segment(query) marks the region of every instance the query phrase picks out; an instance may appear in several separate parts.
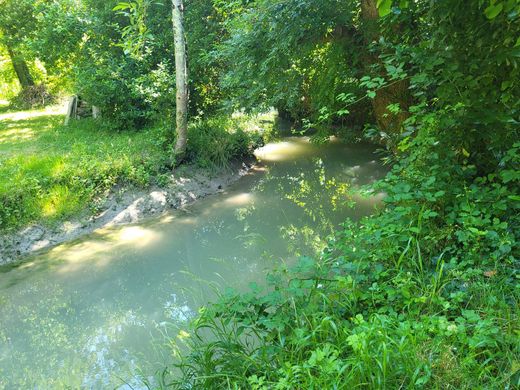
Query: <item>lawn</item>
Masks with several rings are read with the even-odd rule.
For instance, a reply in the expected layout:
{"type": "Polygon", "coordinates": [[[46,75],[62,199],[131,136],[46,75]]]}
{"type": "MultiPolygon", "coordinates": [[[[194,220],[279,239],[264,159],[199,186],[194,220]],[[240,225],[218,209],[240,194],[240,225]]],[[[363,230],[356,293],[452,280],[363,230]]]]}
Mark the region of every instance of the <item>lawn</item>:
{"type": "Polygon", "coordinates": [[[104,129],[100,124],[90,120],[75,121],[68,126],[63,125],[65,108],[61,107],[52,107],[40,110],[10,112],[6,106],[0,106],[0,231],[18,228],[33,222],[53,223],[95,206],[95,199],[101,199],[115,184],[148,185],[153,177],[166,169],[168,160],[165,146],[165,132],[156,128],[147,129],[137,132],[117,132],[104,129]]]}

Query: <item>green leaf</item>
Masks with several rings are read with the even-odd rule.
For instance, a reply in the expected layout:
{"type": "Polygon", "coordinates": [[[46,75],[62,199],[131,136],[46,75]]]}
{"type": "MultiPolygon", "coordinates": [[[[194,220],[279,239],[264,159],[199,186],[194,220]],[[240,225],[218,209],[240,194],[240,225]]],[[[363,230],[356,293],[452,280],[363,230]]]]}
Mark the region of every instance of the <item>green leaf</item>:
{"type": "Polygon", "coordinates": [[[392,4],[392,0],[381,0],[379,1],[378,2],[379,17],[384,17],[390,13],[391,11],[392,4]]]}
{"type": "Polygon", "coordinates": [[[503,10],[503,3],[502,2],[498,3],[493,5],[493,4],[486,8],[484,12],[487,18],[491,20],[497,17],[503,10]]]}

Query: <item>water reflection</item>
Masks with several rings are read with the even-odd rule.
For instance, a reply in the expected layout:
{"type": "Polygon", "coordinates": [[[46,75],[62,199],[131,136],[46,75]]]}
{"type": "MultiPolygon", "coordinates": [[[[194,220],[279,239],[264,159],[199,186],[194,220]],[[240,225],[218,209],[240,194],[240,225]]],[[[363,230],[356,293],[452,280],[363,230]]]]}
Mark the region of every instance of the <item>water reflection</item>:
{"type": "Polygon", "coordinates": [[[282,143],[269,145],[258,152],[264,163],[225,193],[203,200],[182,211],[135,226],[102,230],[87,238],[37,256],[23,266],[0,275],[0,388],[106,388],[114,387],[138,389],[147,376],[167,364],[178,347],[174,337],[189,337],[182,329],[196,314],[199,307],[227,284],[242,289],[252,281],[263,281],[267,270],[285,261],[321,250],[327,236],[348,216],[355,218],[370,213],[381,196],[362,197],[353,190],[383,175],[384,171],[374,160],[373,150],[368,147],[343,145],[337,141],[322,147],[313,146],[305,138],[288,138],[282,143]],[[173,336],[171,344],[165,345],[165,335],[173,336]],[[181,330],[171,334],[173,323],[181,330]]]}

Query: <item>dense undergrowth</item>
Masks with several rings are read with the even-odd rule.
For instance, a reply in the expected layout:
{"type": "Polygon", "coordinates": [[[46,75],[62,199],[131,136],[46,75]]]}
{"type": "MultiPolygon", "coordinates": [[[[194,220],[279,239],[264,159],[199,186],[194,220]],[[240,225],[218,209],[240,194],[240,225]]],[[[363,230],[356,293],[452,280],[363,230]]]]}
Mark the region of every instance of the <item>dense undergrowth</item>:
{"type": "MultiPolygon", "coordinates": [[[[374,120],[365,127],[365,134],[387,145],[393,169],[374,189],[386,193],[385,210],[360,222],[347,221],[319,257],[301,259],[297,266],[269,274],[265,287],[253,286],[249,293],[227,292],[217,303],[206,306],[194,321],[189,333],[181,333],[178,341],[187,341],[187,352],[159,378],[161,388],[200,389],[509,389],[520,388],[520,276],[519,272],[520,144],[519,33],[520,4],[517,0],[445,1],[393,1],[327,2],[260,0],[236,19],[227,48],[237,59],[249,54],[250,61],[234,62],[243,68],[228,77],[247,88],[238,95],[265,100],[262,93],[273,89],[265,77],[283,90],[286,84],[277,82],[283,56],[286,75],[314,68],[298,65],[325,58],[326,50],[336,45],[359,49],[341,57],[351,59],[350,77],[337,77],[338,91],[333,102],[316,98],[306,80],[303,93],[270,95],[283,107],[291,108],[289,96],[310,110],[309,125],[327,128],[352,112],[357,105],[370,103],[374,120]],[[311,22],[317,20],[333,21],[336,15],[344,20],[336,21],[320,41],[311,39],[320,30],[311,22]],[[310,53],[300,49],[303,35],[310,40],[310,53]],[[258,64],[259,72],[252,72],[242,64],[258,64]],[[252,84],[250,73],[259,76],[252,84]],[[311,108],[318,101],[320,108],[311,108]]],[[[311,74],[334,69],[338,59],[311,74]]],[[[326,83],[331,91],[336,84],[326,83]]]]}
{"type": "Polygon", "coordinates": [[[227,292],[217,304],[206,307],[195,321],[189,337],[184,336],[190,351],[176,368],[174,380],[162,375],[162,387],[189,388],[267,389],[428,388],[463,389],[517,388],[520,384],[519,305],[518,239],[520,198],[518,194],[520,144],[515,144],[498,159],[496,172],[481,177],[463,153],[436,139],[436,127],[425,127],[408,146],[408,151],[377,188],[387,193],[387,209],[378,216],[365,219],[359,223],[347,222],[318,259],[304,258],[293,268],[268,275],[266,288],[254,285],[249,293],[227,292]]]}
{"type": "MultiPolygon", "coordinates": [[[[63,117],[53,108],[45,110],[20,112],[10,112],[3,114],[0,123],[0,230],[4,231],[22,227],[33,222],[51,224],[85,211],[96,211],[111,189],[117,185],[143,188],[152,185],[166,185],[172,172],[172,164],[167,131],[161,127],[153,127],[139,131],[115,132],[91,120],[76,121],[69,126],[63,126],[63,117]]],[[[187,162],[214,171],[226,168],[232,160],[249,154],[260,139],[259,128],[255,126],[255,119],[244,117],[233,119],[216,117],[206,121],[200,121],[190,128],[191,143],[187,162]]]]}

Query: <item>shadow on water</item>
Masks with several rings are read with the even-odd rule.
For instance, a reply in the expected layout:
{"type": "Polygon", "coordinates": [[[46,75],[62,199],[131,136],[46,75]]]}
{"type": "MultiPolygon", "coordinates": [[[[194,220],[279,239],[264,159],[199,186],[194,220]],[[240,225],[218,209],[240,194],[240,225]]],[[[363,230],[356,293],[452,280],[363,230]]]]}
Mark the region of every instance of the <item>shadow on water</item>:
{"type": "Polygon", "coordinates": [[[370,214],[381,200],[381,196],[362,197],[356,190],[387,173],[376,161],[373,149],[367,146],[349,146],[336,141],[324,146],[311,145],[307,138],[288,138],[268,145],[258,151],[259,166],[224,193],[202,200],[183,210],[137,225],[103,230],[83,239],[34,256],[28,263],[0,274],[0,388],[53,388],[68,387],[103,388],[120,386],[123,380],[138,389],[142,372],[153,373],[170,362],[178,333],[172,333],[174,328],[183,329],[201,306],[227,285],[243,290],[251,282],[262,282],[269,270],[302,255],[312,255],[324,249],[326,240],[346,217],[357,219],[370,214]],[[174,343],[165,346],[165,336],[174,343]]]}

